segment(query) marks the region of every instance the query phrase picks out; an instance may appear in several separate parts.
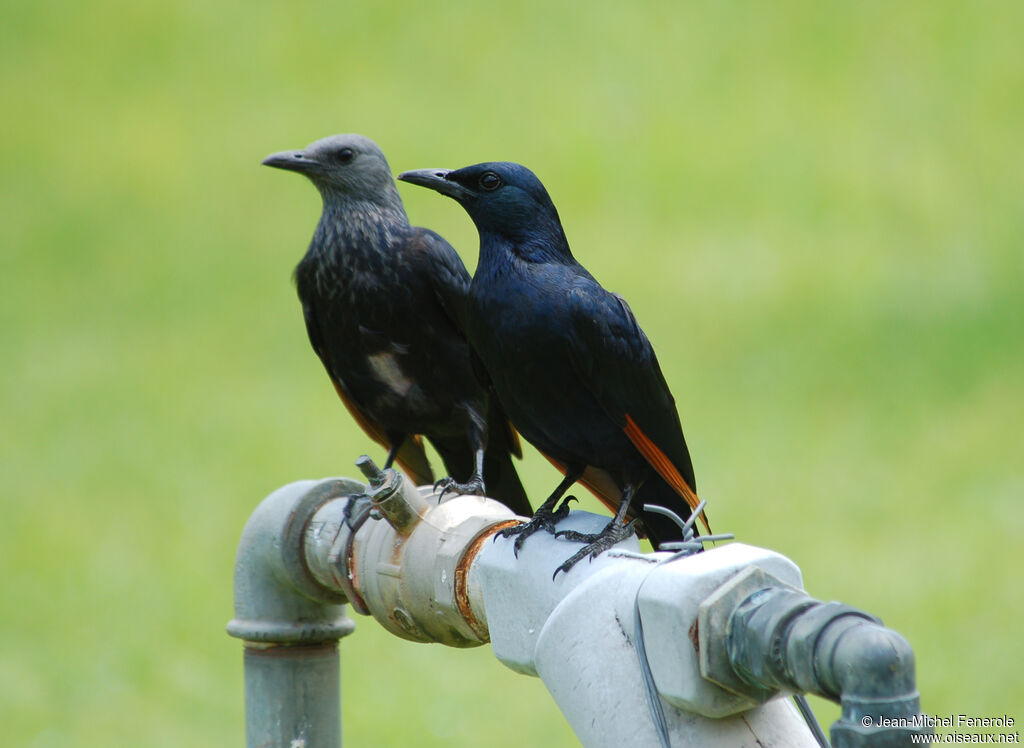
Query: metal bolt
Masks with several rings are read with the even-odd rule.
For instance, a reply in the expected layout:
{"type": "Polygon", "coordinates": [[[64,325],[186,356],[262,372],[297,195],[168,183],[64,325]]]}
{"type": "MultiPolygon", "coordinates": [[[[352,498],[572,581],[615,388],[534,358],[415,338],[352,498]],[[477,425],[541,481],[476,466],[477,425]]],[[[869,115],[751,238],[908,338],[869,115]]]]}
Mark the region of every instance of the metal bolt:
{"type": "Polygon", "coordinates": [[[385,475],[368,455],[362,455],[356,460],[355,464],[369,482],[372,487],[376,488],[384,483],[385,475]]]}

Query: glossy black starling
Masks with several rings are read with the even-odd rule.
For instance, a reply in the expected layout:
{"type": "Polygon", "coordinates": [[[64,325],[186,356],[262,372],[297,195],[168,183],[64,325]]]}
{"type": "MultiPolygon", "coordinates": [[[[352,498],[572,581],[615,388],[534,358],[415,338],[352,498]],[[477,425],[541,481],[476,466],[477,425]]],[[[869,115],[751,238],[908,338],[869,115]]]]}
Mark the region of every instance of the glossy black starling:
{"type": "Polygon", "coordinates": [[[639,519],[652,543],[683,539],[681,529],[663,516],[641,510],[650,503],[669,508],[685,519],[698,504],[693,469],[674,402],[652,347],[623,297],[606,291],[572,255],[556,209],[542,184],[532,172],[518,164],[496,161],[454,170],[419,170],[400,174],[399,179],[433,189],[458,201],[470,215],[480,234],[480,259],[470,289],[463,325],[514,428],[564,472],[565,478],[526,525],[503,531],[506,536],[518,534],[516,545],[540,527],[551,531],[568,504],[555,511],[557,502],[575,481],[585,483],[616,515],[600,534],[557,533],[589,543],[558,569],[564,571],[588,554],[593,557],[633,532],[639,519]]]}

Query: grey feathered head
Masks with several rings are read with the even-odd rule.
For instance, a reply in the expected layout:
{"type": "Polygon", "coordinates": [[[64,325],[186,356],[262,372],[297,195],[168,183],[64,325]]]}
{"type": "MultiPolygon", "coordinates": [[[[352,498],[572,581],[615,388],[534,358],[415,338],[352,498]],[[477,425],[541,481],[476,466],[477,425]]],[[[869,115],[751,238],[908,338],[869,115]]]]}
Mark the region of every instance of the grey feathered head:
{"type": "Polygon", "coordinates": [[[359,134],[337,134],[315,141],[303,149],[274,153],[261,161],[264,165],[301,173],[311,180],[327,201],[342,199],[374,202],[386,207],[401,207],[401,202],[386,158],[375,142],[359,134]]]}

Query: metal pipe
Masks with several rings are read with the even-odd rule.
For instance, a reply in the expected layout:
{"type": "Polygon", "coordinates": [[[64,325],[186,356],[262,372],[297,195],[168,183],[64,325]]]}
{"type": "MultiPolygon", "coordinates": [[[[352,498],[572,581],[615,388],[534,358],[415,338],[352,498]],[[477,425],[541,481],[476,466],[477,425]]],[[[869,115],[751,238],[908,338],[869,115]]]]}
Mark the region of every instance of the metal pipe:
{"type": "Polygon", "coordinates": [[[244,641],[246,744],[250,747],[301,745],[305,748],[338,748],[341,742],[339,660],[336,641],[354,630],[354,623],[346,616],[343,593],[321,583],[310,571],[303,550],[323,528],[323,522],[339,527],[348,501],[345,496],[363,491],[362,484],[346,479],[318,481],[302,481],[283,487],[266,498],[253,513],[243,531],[235,562],[235,618],[228,624],[227,633],[244,641]],[[311,521],[325,506],[330,508],[330,520],[320,513],[320,526],[313,526],[311,521]]]}
{"type": "Polygon", "coordinates": [[[909,735],[931,733],[920,713],[920,699],[915,682],[913,650],[904,638],[871,615],[839,603],[824,603],[787,586],[766,586],[751,593],[734,608],[728,620],[728,659],[736,676],[753,689],[786,690],[813,693],[841,703],[842,717],[830,728],[834,748],[876,748],[908,745],[909,735]]]}
{"type": "MultiPolygon", "coordinates": [[[[497,658],[513,670],[541,677],[582,742],[589,747],[658,742],[644,697],[643,672],[633,645],[640,635],[673,746],[815,746],[814,736],[785,695],[791,690],[821,693],[841,700],[844,717],[832,728],[836,746],[887,746],[878,730],[866,734],[857,720],[862,714],[917,714],[912,655],[904,640],[878,625],[870,616],[837,604],[822,604],[803,593],[799,568],[779,554],[738,542],[674,561],[670,554],[641,554],[635,537],[551,580],[552,573],[579,545],[541,532],[530,538],[516,558],[511,542],[494,534],[517,519],[502,504],[482,497],[458,496],[439,503],[431,487],[417,488],[393,470],[381,471],[367,459],[359,464],[370,486],[350,480],[306,481],[289,485],[266,498],[245,527],[236,565],[236,616],[227,630],[246,642],[247,744],[335,748],[340,740],[337,640],[352,630],[343,602],[403,638],[465,647],[490,642],[497,658]]],[[[559,528],[599,532],[608,518],[573,511],[559,528]]]]}
{"type": "Polygon", "coordinates": [[[305,748],[338,748],[341,744],[340,698],[338,641],[312,645],[273,645],[262,647],[247,644],[244,650],[246,725],[246,745],[250,748],[269,746],[287,748],[298,746],[305,748]]]}

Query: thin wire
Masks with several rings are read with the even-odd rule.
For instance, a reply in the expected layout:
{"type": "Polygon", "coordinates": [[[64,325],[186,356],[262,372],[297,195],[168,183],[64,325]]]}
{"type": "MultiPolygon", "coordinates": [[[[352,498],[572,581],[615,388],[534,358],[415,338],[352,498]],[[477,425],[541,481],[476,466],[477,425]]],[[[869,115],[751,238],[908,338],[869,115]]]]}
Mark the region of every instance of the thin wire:
{"type": "Polygon", "coordinates": [[[734,533],[721,533],[712,535],[703,535],[691,541],[670,541],[662,543],[658,546],[658,551],[673,551],[687,549],[695,552],[701,549],[704,543],[735,539],[734,533]]]}
{"type": "Polygon", "coordinates": [[[820,748],[831,748],[830,744],[823,730],[810,706],[805,694],[801,693],[793,694],[793,700],[816,740],[820,748]]]}
{"type": "Polygon", "coordinates": [[[647,657],[639,605],[639,588],[634,608],[634,644],[640,665],[640,669],[650,714],[656,730],[661,748],[671,748],[671,743],[667,723],[647,657]]]}
{"type": "Polygon", "coordinates": [[[701,512],[706,505],[706,500],[702,500],[695,511],[693,511],[688,519],[684,521],[677,513],[665,507],[659,505],[645,504],[643,510],[664,516],[672,520],[683,532],[685,541],[691,540],[694,536],[693,529],[693,525],[697,515],[701,512]]]}
{"type": "Polygon", "coordinates": [[[647,504],[643,510],[666,516],[679,526],[683,533],[683,541],[662,544],[657,548],[677,551],[651,567],[638,587],[634,603],[634,647],[637,653],[649,711],[662,748],[671,748],[670,736],[663,708],[646,653],[639,600],[640,591],[649,574],[657,567],[696,553],[703,547],[703,543],[710,540],[729,539],[732,535],[694,537],[693,524],[706,505],[706,500],[702,500],[686,522],[679,515],[664,507],[647,504]]]}

